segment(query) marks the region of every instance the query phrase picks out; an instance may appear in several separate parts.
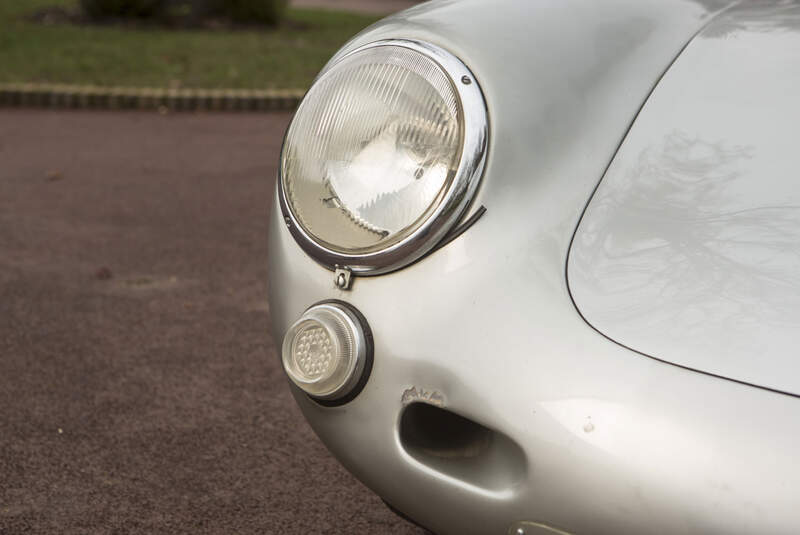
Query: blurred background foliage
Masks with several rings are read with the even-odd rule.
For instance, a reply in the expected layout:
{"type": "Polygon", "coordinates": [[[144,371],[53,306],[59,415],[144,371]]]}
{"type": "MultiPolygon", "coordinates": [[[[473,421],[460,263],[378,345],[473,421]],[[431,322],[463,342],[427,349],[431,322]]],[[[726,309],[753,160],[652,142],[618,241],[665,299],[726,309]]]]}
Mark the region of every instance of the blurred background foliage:
{"type": "Polygon", "coordinates": [[[215,17],[241,23],[276,25],[284,15],[289,0],[81,0],[80,5],[85,15],[96,20],[112,18],[147,18],[175,23],[183,21],[195,23],[215,17]]]}
{"type": "Polygon", "coordinates": [[[109,86],[256,89],[306,88],[334,52],[351,37],[381,17],[340,11],[295,8],[286,5],[286,0],[0,0],[0,83],[54,83],[109,86]]]}
{"type": "Polygon", "coordinates": [[[163,7],[165,0],[81,0],[80,5],[84,12],[90,17],[99,19],[106,17],[141,17],[143,18],[156,16],[163,7]]]}

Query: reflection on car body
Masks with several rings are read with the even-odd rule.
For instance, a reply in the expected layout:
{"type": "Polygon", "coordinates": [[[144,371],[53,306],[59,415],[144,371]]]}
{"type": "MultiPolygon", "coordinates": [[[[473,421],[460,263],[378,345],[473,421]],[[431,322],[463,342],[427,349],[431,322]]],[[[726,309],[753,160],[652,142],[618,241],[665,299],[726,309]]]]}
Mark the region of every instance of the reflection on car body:
{"type": "Polygon", "coordinates": [[[746,3],[717,0],[495,1],[433,1],[388,18],[359,34],[331,60],[298,110],[285,143],[270,238],[270,289],[274,330],[298,405],[320,438],[348,469],[394,508],[435,533],[796,533],[800,528],[796,451],[800,437],[800,382],[793,344],[800,322],[800,190],[794,186],[800,155],[794,146],[800,107],[800,2],[778,0],[746,3]],[[332,308],[342,322],[316,323],[320,307],[332,308]],[[440,247],[456,227],[464,231],[440,247]]]}

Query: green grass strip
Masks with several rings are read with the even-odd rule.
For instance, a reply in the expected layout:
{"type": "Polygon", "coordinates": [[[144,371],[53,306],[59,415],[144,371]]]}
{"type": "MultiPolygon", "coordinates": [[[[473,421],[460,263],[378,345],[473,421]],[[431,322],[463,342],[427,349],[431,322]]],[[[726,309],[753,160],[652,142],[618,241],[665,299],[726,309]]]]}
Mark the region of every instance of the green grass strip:
{"type": "Polygon", "coordinates": [[[70,9],[76,7],[76,0],[0,0],[0,82],[139,87],[224,89],[268,89],[307,88],[316,74],[336,50],[351,37],[379,18],[343,12],[306,9],[289,9],[286,21],[276,29],[168,29],[154,26],[82,25],[63,23],[48,25],[31,21],[31,14],[45,7],[59,6],[70,9]]]}

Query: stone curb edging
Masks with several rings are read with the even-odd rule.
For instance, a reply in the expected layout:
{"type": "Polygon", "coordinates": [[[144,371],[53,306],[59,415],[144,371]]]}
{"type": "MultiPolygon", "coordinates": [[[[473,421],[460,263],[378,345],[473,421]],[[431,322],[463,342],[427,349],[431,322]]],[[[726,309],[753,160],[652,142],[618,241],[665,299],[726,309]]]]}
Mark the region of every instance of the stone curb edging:
{"type": "Polygon", "coordinates": [[[76,109],[139,110],[178,111],[237,111],[252,112],[291,111],[295,110],[305,90],[224,90],[174,89],[85,86],[50,84],[0,84],[0,107],[76,109]]]}

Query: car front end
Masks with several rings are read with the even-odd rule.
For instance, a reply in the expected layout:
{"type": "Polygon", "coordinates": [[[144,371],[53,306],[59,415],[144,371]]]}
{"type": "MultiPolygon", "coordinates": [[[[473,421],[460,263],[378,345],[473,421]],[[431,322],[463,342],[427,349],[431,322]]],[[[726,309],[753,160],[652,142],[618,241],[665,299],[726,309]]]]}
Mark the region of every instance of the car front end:
{"type": "MultiPolygon", "coordinates": [[[[317,435],[344,466],[394,508],[431,531],[442,534],[645,533],[791,533],[800,529],[796,452],[800,433],[800,404],[791,390],[646,352],[625,339],[628,331],[593,319],[620,304],[618,288],[605,302],[583,290],[596,282],[588,273],[598,258],[572,253],[590,231],[587,206],[647,110],[647,106],[687,52],[713,29],[764,14],[787,18],[785,2],[745,10],[729,2],[680,0],[520,1],[444,1],[428,3],[386,19],[358,35],[331,60],[303,101],[288,132],[271,216],[270,251],[270,314],[295,399],[317,435]],[[408,125],[386,127],[403,114],[370,107],[372,101],[401,102],[404,94],[420,106],[404,108],[408,125]],[[319,363],[305,364],[319,348],[339,366],[321,381],[319,363]],[[397,151],[414,144],[407,162],[397,151]],[[395,75],[407,82],[378,83],[395,75]]],[[[798,26],[789,24],[789,38],[797,44],[798,26]]]]}

